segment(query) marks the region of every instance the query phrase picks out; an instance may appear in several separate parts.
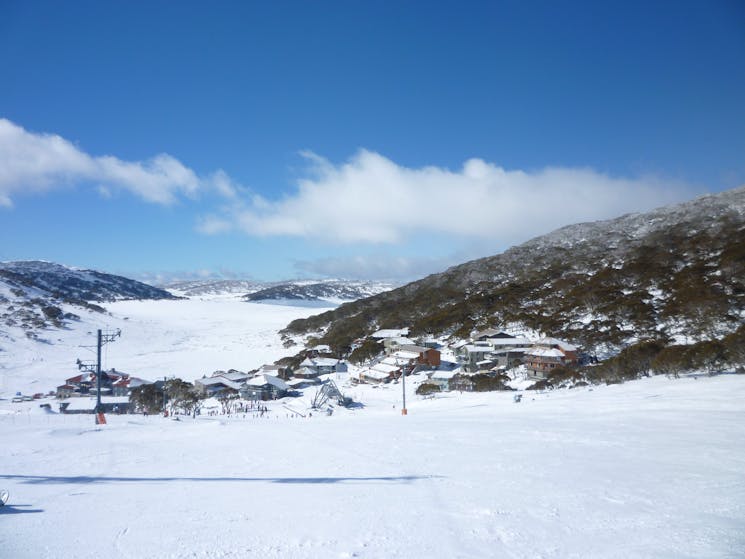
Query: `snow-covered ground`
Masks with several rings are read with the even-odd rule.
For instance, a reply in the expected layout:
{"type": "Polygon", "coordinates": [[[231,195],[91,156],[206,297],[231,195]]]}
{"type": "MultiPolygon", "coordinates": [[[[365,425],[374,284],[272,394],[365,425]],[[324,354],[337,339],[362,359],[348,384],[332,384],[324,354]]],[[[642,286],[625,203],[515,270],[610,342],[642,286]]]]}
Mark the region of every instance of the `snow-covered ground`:
{"type": "Polygon", "coordinates": [[[39,335],[45,342],[29,340],[20,329],[13,333],[13,339],[0,338],[0,398],[20,392],[26,394],[45,393],[64,383],[65,379],[78,374],[76,359],[95,362],[96,329],[101,328],[111,330],[121,329],[121,337],[103,349],[103,364],[106,369],[113,367],[120,371],[152,381],[167,376],[175,376],[191,381],[218,370],[236,369],[247,371],[297,352],[298,348],[285,349],[277,332],[293,320],[321,312],[325,309],[243,302],[235,298],[214,297],[201,299],[148,301],[124,301],[106,304],[107,314],[86,312],[76,307],[65,308],[82,316],[81,322],[70,322],[70,329],[41,331],[39,335]]]}
{"type": "Polygon", "coordinates": [[[109,416],[109,424],[96,428],[91,417],[43,413],[38,402],[15,404],[0,400],[0,486],[10,489],[10,503],[0,511],[0,557],[17,558],[246,558],[451,558],[497,557],[732,558],[745,556],[745,375],[673,379],[660,377],[618,385],[525,394],[521,403],[514,403],[512,393],[449,394],[430,399],[408,396],[409,416],[400,415],[401,386],[346,388],[365,407],[292,419],[280,403],[271,403],[268,416],[200,417],[175,421],[161,417],[109,416]]]}

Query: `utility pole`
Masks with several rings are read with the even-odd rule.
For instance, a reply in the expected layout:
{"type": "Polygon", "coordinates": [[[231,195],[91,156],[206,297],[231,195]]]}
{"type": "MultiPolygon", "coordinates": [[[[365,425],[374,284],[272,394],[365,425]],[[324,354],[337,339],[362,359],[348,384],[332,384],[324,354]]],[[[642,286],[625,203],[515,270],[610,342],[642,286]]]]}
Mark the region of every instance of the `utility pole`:
{"type": "Polygon", "coordinates": [[[96,418],[96,423],[105,423],[105,419],[103,416],[101,401],[101,378],[102,374],[101,367],[101,354],[102,346],[113,341],[122,334],[119,328],[115,332],[105,333],[100,329],[97,330],[97,357],[96,364],[89,363],[85,363],[78,359],[77,362],[78,369],[91,373],[96,374],[96,383],[97,401],[94,411],[96,418]]]}
{"type": "Polygon", "coordinates": [[[402,384],[403,398],[401,414],[403,415],[407,415],[406,400],[405,380],[406,376],[406,371],[408,367],[405,365],[402,369],[402,384]]]}

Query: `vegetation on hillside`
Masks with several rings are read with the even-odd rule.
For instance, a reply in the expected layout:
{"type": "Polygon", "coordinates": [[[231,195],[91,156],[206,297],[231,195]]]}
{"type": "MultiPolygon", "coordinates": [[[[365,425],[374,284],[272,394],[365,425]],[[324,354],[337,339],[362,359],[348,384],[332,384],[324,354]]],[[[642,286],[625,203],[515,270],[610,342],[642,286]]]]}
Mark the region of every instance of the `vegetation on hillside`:
{"type": "Polygon", "coordinates": [[[287,335],[318,333],[321,343],[329,344],[334,352],[345,353],[354,341],[380,328],[410,327],[412,337],[431,334],[465,338],[474,330],[511,324],[571,340],[592,354],[609,348],[616,351],[642,340],[652,340],[665,346],[674,338],[692,343],[722,338],[742,325],[745,312],[745,226],[742,214],[724,211],[708,219],[684,219],[644,234],[589,236],[569,247],[558,244],[545,246],[533,242],[511,249],[504,254],[471,262],[380,295],[340,306],[335,310],[292,322],[283,332],[287,335]]]}

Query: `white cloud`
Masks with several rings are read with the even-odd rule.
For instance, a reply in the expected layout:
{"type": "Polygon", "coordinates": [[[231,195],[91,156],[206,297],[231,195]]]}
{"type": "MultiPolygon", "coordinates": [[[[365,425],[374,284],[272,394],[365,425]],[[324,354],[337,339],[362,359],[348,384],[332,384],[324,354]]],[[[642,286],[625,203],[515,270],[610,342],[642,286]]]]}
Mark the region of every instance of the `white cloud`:
{"type": "Polygon", "coordinates": [[[423,277],[430,274],[440,272],[453,265],[461,263],[464,259],[453,256],[440,258],[432,257],[424,257],[416,258],[386,254],[375,254],[371,255],[360,255],[352,257],[335,257],[297,261],[293,264],[299,272],[333,278],[369,280],[409,281],[423,277]]]}
{"type": "Polygon", "coordinates": [[[203,232],[222,232],[233,227],[255,236],[291,236],[318,239],[335,244],[369,243],[396,244],[423,234],[445,235],[464,240],[492,240],[503,247],[570,223],[608,218],[635,211],[641,211],[689,198],[696,193],[684,184],[651,177],[619,178],[582,168],[548,168],[536,171],[507,170],[479,159],[470,159],[457,172],[438,167],[407,168],[371,151],[361,150],[344,164],[335,165],[312,153],[303,153],[310,165],[307,176],[298,180],[296,191],[277,201],[256,197],[242,205],[234,205],[221,216],[212,216],[201,224],[203,232]]]}
{"type": "Polygon", "coordinates": [[[210,189],[225,197],[234,197],[238,189],[224,172],[219,171],[206,178],[201,178],[192,170],[168,154],[160,154],[145,161],[125,161],[112,156],[95,157],[86,153],[67,140],[57,135],[32,133],[6,119],[0,119],[0,205],[11,206],[13,197],[19,194],[39,193],[80,183],[89,182],[94,183],[102,195],[110,196],[113,189],[124,189],[149,202],[171,205],[180,196],[194,197],[201,190],[210,189]]]}

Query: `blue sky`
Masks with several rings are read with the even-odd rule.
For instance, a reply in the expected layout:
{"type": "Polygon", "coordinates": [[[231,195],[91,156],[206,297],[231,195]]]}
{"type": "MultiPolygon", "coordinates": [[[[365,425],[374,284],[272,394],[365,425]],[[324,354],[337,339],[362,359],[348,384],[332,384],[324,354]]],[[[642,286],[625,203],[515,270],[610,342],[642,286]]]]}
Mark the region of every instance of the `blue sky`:
{"type": "Polygon", "coordinates": [[[43,259],[149,279],[201,276],[246,277],[269,280],[305,276],[412,279],[476,257],[489,255],[568,223],[613,217],[745,184],[745,3],[738,1],[684,2],[293,2],[0,2],[0,260],[43,259]]]}

